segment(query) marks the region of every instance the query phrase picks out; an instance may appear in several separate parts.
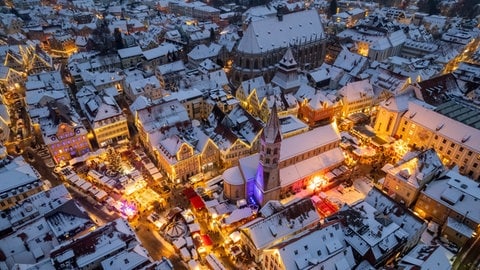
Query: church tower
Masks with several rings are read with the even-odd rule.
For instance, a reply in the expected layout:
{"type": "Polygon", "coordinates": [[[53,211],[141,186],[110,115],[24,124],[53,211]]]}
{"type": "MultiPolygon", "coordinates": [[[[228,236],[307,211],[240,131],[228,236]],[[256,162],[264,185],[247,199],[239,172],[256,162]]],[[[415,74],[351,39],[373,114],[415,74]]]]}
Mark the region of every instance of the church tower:
{"type": "Polygon", "coordinates": [[[278,65],[277,70],[271,82],[271,83],[280,87],[283,94],[294,93],[298,90],[301,84],[297,68],[298,65],[294,58],[291,48],[287,48],[286,52],[281,60],[278,65]]]}
{"type": "Polygon", "coordinates": [[[262,132],[261,139],[261,145],[259,163],[256,174],[254,195],[257,202],[262,206],[270,200],[278,200],[280,193],[280,185],[279,166],[280,152],[282,140],[282,137],[279,120],[277,112],[276,104],[274,104],[268,120],[262,132]]]}

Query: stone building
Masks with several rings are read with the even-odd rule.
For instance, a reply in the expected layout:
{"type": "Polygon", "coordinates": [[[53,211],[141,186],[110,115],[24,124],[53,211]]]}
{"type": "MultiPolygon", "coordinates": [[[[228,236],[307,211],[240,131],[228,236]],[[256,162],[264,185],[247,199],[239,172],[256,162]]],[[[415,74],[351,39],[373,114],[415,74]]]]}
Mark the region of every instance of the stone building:
{"type": "Polygon", "coordinates": [[[237,85],[243,81],[262,75],[268,83],[274,76],[276,70],[276,66],[284,56],[287,48],[290,47],[296,60],[300,67],[307,69],[320,66],[325,56],[326,38],[320,18],[319,14],[314,10],[307,10],[284,15],[277,13],[277,18],[273,17],[251,22],[245,32],[236,49],[232,69],[232,82],[237,85]]]}

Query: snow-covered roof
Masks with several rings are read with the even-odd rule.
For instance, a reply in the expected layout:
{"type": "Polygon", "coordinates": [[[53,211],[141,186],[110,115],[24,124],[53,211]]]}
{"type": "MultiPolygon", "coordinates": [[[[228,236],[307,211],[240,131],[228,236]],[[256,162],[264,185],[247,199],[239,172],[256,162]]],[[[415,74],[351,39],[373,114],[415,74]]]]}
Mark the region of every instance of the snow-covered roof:
{"type": "Polygon", "coordinates": [[[250,145],[257,139],[263,127],[260,121],[253,116],[240,106],[237,106],[227,115],[218,108],[213,110],[208,119],[213,129],[208,134],[221,150],[227,150],[238,140],[250,145]]]}
{"type": "Polygon", "coordinates": [[[238,51],[249,54],[259,54],[263,52],[280,48],[285,48],[291,45],[308,41],[314,38],[318,39],[324,36],[323,26],[321,22],[319,14],[316,10],[307,10],[284,15],[281,21],[274,17],[267,18],[262,20],[254,21],[250,23],[237,48],[238,51]]]}
{"type": "Polygon", "coordinates": [[[151,100],[146,97],[140,94],[130,106],[129,108],[132,113],[133,113],[137,111],[148,107],[152,105],[152,104],[151,100]]]}
{"type": "Polygon", "coordinates": [[[358,81],[349,83],[338,91],[338,94],[342,96],[345,102],[351,103],[352,102],[366,98],[373,98],[374,96],[373,88],[369,81],[367,80],[361,80],[363,81],[358,81]]]}
{"type": "Polygon", "coordinates": [[[133,247],[135,242],[136,236],[126,220],[119,218],[93,231],[70,242],[57,246],[51,251],[50,256],[52,259],[61,262],[70,261],[74,260],[78,267],[84,267],[94,262],[100,262],[106,256],[118,252],[127,248],[127,245],[133,247]]]}
{"type": "Polygon", "coordinates": [[[115,100],[113,96],[107,94],[106,90],[101,92],[97,94],[91,89],[86,88],[84,89],[82,88],[84,91],[77,93],[77,98],[80,106],[90,122],[95,125],[100,124],[101,121],[108,119],[113,119],[120,120],[126,118],[122,111],[118,104],[115,100]]]}
{"type": "Polygon", "coordinates": [[[124,59],[125,58],[133,57],[142,55],[142,50],[139,46],[135,46],[133,47],[132,47],[120,49],[117,51],[120,58],[124,59]]]}
{"type": "Polygon", "coordinates": [[[353,76],[357,75],[366,67],[368,62],[368,58],[352,52],[346,49],[342,49],[335,60],[333,64],[334,67],[337,67],[342,69],[348,72],[353,76]]]}
{"type": "Polygon", "coordinates": [[[107,270],[116,270],[120,269],[129,270],[136,269],[145,263],[149,262],[149,258],[143,255],[145,254],[140,254],[134,250],[125,250],[113,256],[106,259],[101,262],[102,269],[107,270]]]}
{"type": "Polygon", "coordinates": [[[170,101],[157,104],[151,106],[137,111],[138,120],[146,133],[152,133],[159,130],[163,127],[170,127],[178,123],[189,121],[189,117],[187,112],[185,108],[178,100],[175,99],[170,101]]]}
{"type": "Polygon", "coordinates": [[[466,216],[477,223],[480,223],[480,211],[478,211],[478,202],[480,199],[480,188],[477,182],[461,174],[456,170],[450,170],[443,179],[436,179],[429,184],[422,193],[426,196],[430,198],[461,215],[466,216]]]}
{"type": "Polygon", "coordinates": [[[223,220],[226,225],[230,225],[234,223],[245,219],[252,216],[254,214],[253,210],[249,207],[243,207],[245,208],[236,209],[231,213],[223,220]]]}
{"type": "Polygon", "coordinates": [[[403,117],[414,123],[415,123],[431,131],[439,136],[446,138],[458,144],[468,148],[476,152],[480,152],[480,130],[474,128],[436,112],[428,108],[423,107],[415,102],[409,101],[409,108],[403,117]]]}
{"type": "Polygon", "coordinates": [[[316,128],[310,131],[303,133],[287,138],[285,138],[282,142],[280,154],[280,162],[289,158],[294,157],[311,150],[330,143],[335,142],[340,140],[340,136],[337,130],[330,124],[316,128]]]}
{"type": "Polygon", "coordinates": [[[402,95],[398,95],[391,97],[386,100],[381,102],[380,105],[381,107],[393,112],[399,112],[401,113],[405,112],[408,108],[408,101],[411,99],[410,95],[404,94],[402,95]]]}
{"type": "Polygon", "coordinates": [[[282,242],[271,249],[278,251],[278,257],[285,269],[306,269],[313,265],[320,268],[329,269],[353,269],[355,265],[355,261],[351,247],[348,247],[344,239],[344,232],[340,223],[336,223],[321,227],[317,227],[290,239],[282,242]],[[345,265],[345,267],[340,266],[345,265]]]}
{"type": "MultiPolygon", "coordinates": [[[[244,185],[245,184],[244,179],[241,173],[240,168],[239,166],[235,166],[225,170],[222,175],[223,178],[225,182],[229,184],[229,185],[236,186],[244,185]]],[[[258,162],[257,165],[258,167],[258,162]]]]}
{"type": "Polygon", "coordinates": [[[7,193],[12,196],[10,192],[18,188],[21,188],[27,185],[30,185],[39,180],[39,176],[35,169],[25,162],[22,156],[17,157],[10,162],[5,165],[0,171],[0,194],[4,194],[7,193]]]}
{"type": "Polygon", "coordinates": [[[17,264],[21,265],[23,264],[32,265],[42,258],[48,258],[51,250],[60,243],[59,242],[52,232],[51,228],[48,224],[45,218],[41,218],[19,229],[14,233],[2,238],[0,242],[0,248],[6,258],[5,263],[7,267],[6,269],[14,269],[14,265],[17,264]]]}
{"type": "Polygon", "coordinates": [[[428,149],[428,150],[421,152],[414,156],[408,156],[407,159],[402,159],[399,164],[389,169],[387,173],[392,175],[396,178],[407,182],[407,183],[415,188],[419,188],[426,184],[426,179],[430,179],[436,173],[443,170],[444,167],[439,157],[434,149],[428,149]]]}
{"type": "MultiPolygon", "coordinates": [[[[373,256],[374,261],[381,259],[386,251],[396,248],[401,244],[400,239],[409,235],[399,225],[391,221],[388,216],[382,216],[383,213],[379,213],[378,210],[371,205],[364,201],[362,201],[351,208],[352,214],[355,213],[360,214],[361,219],[350,220],[348,223],[348,227],[346,240],[357,252],[363,256],[369,251],[371,251],[373,256]]],[[[347,213],[347,221],[348,219],[350,213],[347,213]]]]}
{"type": "Polygon", "coordinates": [[[30,220],[42,217],[56,208],[71,200],[71,196],[63,184],[58,186],[53,187],[47,191],[43,191],[30,196],[15,206],[10,208],[8,213],[6,215],[2,215],[0,219],[0,226],[2,230],[12,226],[15,227],[22,226],[25,220],[30,216],[30,220]]]}
{"type": "Polygon", "coordinates": [[[301,102],[305,99],[307,99],[310,107],[315,110],[319,110],[323,108],[329,107],[333,105],[335,101],[331,99],[335,98],[333,97],[327,97],[326,93],[321,91],[318,91],[312,87],[307,85],[302,85],[299,89],[295,95],[297,99],[301,102]]]}
{"type": "Polygon", "coordinates": [[[398,264],[398,267],[406,270],[421,269],[449,270],[452,267],[451,262],[448,258],[449,251],[441,245],[430,246],[423,244],[418,244],[407,254],[401,258],[398,264]]]}
{"type": "Polygon", "coordinates": [[[211,43],[209,47],[204,44],[200,44],[194,47],[188,54],[189,59],[191,59],[197,61],[218,56],[219,53],[223,46],[216,43],[211,43]]]}
{"type": "Polygon", "coordinates": [[[163,76],[167,75],[168,74],[174,73],[182,71],[185,71],[185,66],[182,60],[177,61],[173,62],[158,66],[156,70],[163,76]]]}
{"type": "Polygon", "coordinates": [[[290,235],[298,233],[311,225],[318,223],[320,219],[313,204],[309,198],[307,198],[294,203],[293,203],[276,213],[266,218],[260,217],[240,227],[240,232],[246,234],[248,239],[250,239],[257,250],[262,250],[270,247],[278,240],[290,235]]]}
{"type": "Polygon", "coordinates": [[[139,94],[143,92],[144,88],[148,85],[152,86],[154,88],[160,88],[160,82],[155,76],[151,76],[151,77],[141,79],[132,81],[128,84],[130,88],[135,95],[135,93],[139,94]]]}
{"type": "Polygon", "coordinates": [[[181,102],[183,102],[190,101],[195,99],[202,98],[203,94],[202,92],[195,88],[191,89],[185,90],[180,90],[175,92],[171,92],[171,94],[167,96],[163,97],[163,100],[168,101],[177,100],[181,102]]]}
{"type": "Polygon", "coordinates": [[[280,125],[281,131],[283,135],[293,132],[297,132],[296,131],[308,129],[308,125],[303,122],[297,118],[291,115],[288,115],[288,116],[280,118],[279,121],[280,121],[280,125]]]}
{"type": "MultiPolygon", "coordinates": [[[[320,154],[308,159],[301,161],[289,166],[284,167],[280,169],[280,183],[281,187],[286,187],[294,183],[299,180],[312,175],[317,172],[321,172],[340,164],[344,161],[345,158],[342,151],[338,148],[335,148],[320,154]]],[[[294,148],[294,144],[289,147],[294,148]]],[[[282,144],[282,151],[284,148],[282,144]]]]}
{"type": "Polygon", "coordinates": [[[169,53],[173,53],[178,51],[181,50],[181,46],[176,45],[172,43],[164,42],[157,47],[143,52],[143,55],[147,61],[149,61],[166,55],[169,53]]]}

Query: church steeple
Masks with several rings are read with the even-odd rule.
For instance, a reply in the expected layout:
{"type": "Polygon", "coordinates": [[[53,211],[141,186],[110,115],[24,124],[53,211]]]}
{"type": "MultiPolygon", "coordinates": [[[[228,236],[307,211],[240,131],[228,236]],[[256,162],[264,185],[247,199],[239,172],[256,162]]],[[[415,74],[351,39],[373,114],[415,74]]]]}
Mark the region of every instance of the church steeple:
{"type": "Polygon", "coordinates": [[[279,86],[284,94],[296,92],[301,84],[297,68],[298,65],[294,58],[291,48],[287,48],[287,50],[280,62],[278,64],[277,70],[271,82],[276,85],[279,86]]]}
{"type": "Polygon", "coordinates": [[[275,101],[268,120],[265,127],[264,128],[262,134],[262,140],[269,143],[273,143],[280,142],[282,139],[280,124],[277,111],[276,102],[277,101],[275,101]]]}
{"type": "Polygon", "coordinates": [[[278,200],[280,192],[280,184],[279,165],[282,137],[276,104],[274,104],[269,118],[263,130],[261,138],[261,145],[259,162],[255,183],[256,189],[254,195],[257,202],[262,206],[270,200],[278,200]]]}

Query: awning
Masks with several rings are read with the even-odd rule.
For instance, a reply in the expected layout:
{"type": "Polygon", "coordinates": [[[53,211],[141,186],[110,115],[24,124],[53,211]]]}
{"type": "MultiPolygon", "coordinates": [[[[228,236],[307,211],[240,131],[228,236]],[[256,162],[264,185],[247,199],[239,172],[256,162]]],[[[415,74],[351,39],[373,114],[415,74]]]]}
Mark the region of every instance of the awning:
{"type": "Polygon", "coordinates": [[[201,197],[200,198],[197,194],[196,196],[190,198],[190,202],[192,205],[196,210],[201,209],[205,207],[205,204],[201,197]]]}
{"type": "Polygon", "coordinates": [[[213,243],[210,237],[208,236],[210,235],[201,235],[201,237],[203,245],[207,246],[211,246],[213,243]]]}

